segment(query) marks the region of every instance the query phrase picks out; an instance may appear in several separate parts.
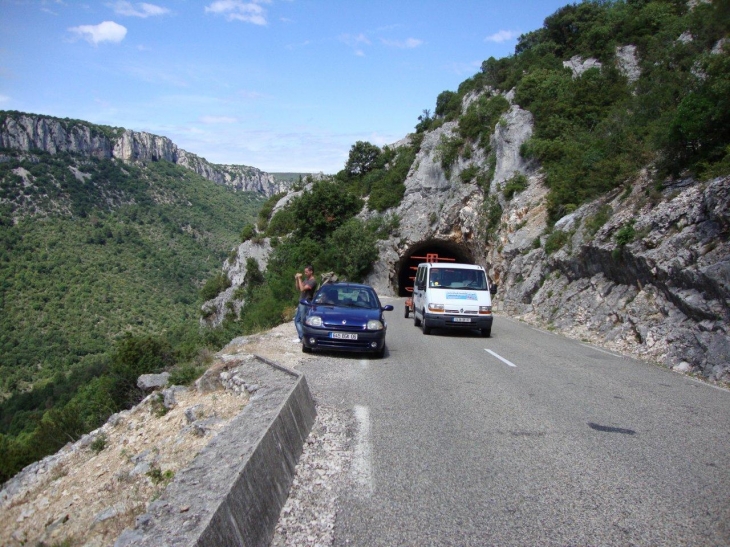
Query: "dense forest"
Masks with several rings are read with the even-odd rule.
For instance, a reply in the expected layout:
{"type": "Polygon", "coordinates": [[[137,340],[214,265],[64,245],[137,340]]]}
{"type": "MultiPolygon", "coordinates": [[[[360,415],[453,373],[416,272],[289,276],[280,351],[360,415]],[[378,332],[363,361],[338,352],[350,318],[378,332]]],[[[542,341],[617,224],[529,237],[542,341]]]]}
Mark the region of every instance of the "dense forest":
{"type": "Polygon", "coordinates": [[[0,478],[4,481],[22,467],[93,428],[137,398],[136,374],[166,368],[190,376],[200,363],[201,349],[218,347],[222,344],[215,332],[199,332],[200,289],[240,239],[241,227],[254,218],[265,198],[249,193],[234,193],[168,161],[134,165],[67,154],[21,153],[5,149],[0,154],[0,341],[0,478]]]}
{"type": "MultiPolygon", "coordinates": [[[[512,103],[533,113],[534,133],[521,149],[522,157],[534,159],[544,170],[551,224],[596,196],[623,186],[628,192],[638,172],[646,169],[659,191],[667,179],[690,176],[706,179],[730,172],[730,1],[690,2],[683,0],[589,0],[560,8],[538,29],[521,36],[511,57],[485,59],[479,72],[452,91],[439,93],[433,111],[424,109],[406,146],[381,148],[361,140],[353,145],[343,170],[332,176],[301,181],[295,189],[308,189],[275,211],[280,194],[267,200],[230,192],[165,162],[137,166],[65,156],[22,157],[0,151],[0,195],[3,247],[0,265],[2,289],[2,404],[0,408],[0,480],[100,423],[115,410],[136,400],[134,380],[139,373],[171,369],[179,382],[192,379],[204,364],[200,349],[222,344],[233,337],[291,320],[297,302],[292,275],[309,262],[320,272],[331,270],[350,280],[363,280],[377,257],[376,242],[397,233],[399,217],[391,211],[402,202],[406,179],[426,133],[454,121],[457,128],[439,144],[440,162],[448,178],[458,158],[470,159],[478,149],[488,159],[459,172],[460,183],[478,185],[486,193],[482,213],[488,239],[493,235],[502,212],[497,198],[488,194],[496,160],[489,139],[512,103]],[[235,297],[246,302],[240,315],[230,312],[220,329],[198,331],[199,305],[229,286],[219,266],[232,246],[243,240],[259,241],[268,236],[273,249],[265,272],[249,258],[246,279],[235,297]],[[595,66],[575,75],[563,62],[575,57],[597,60],[595,66]],[[627,56],[636,62],[636,74],[626,70],[627,56]]],[[[526,177],[515,176],[499,190],[506,200],[526,187],[526,177]]]]}

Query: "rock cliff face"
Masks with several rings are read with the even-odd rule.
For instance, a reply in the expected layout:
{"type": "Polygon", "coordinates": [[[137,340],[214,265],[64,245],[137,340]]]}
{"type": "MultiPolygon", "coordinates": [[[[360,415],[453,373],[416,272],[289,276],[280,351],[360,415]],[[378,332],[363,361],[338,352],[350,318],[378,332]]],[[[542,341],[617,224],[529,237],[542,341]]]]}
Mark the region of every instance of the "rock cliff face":
{"type": "Polygon", "coordinates": [[[229,186],[237,190],[257,192],[269,196],[286,190],[288,185],[275,181],[273,176],[256,168],[240,165],[223,165],[213,164],[202,158],[179,148],[167,138],[144,132],[139,132],[118,128],[109,128],[73,121],[28,114],[6,113],[0,117],[0,147],[23,152],[43,151],[52,154],[67,152],[99,158],[116,158],[126,162],[143,162],[165,160],[183,166],[216,183],[229,186]]]}
{"type": "MultiPolygon", "coordinates": [[[[532,115],[514,104],[495,127],[490,146],[495,155],[494,174],[487,193],[478,184],[461,182],[459,174],[468,167],[489,170],[489,159],[476,147],[470,159],[459,159],[448,177],[442,168],[437,147],[442,136],[455,135],[456,123],[447,123],[427,133],[406,180],[403,202],[391,212],[401,217],[398,231],[379,243],[380,257],[366,281],[383,295],[402,295],[410,258],[430,249],[485,266],[499,288],[494,307],[502,313],[686,372],[695,372],[713,380],[730,381],[730,338],[727,327],[730,314],[730,176],[707,182],[683,180],[657,193],[646,173],[633,182],[631,194],[619,190],[584,206],[557,222],[550,236],[546,203],[547,192],[539,166],[527,162],[519,155],[520,145],[533,134],[532,115]],[[528,187],[507,199],[502,191],[505,183],[517,173],[524,175],[528,187]],[[487,237],[485,206],[492,202],[502,207],[501,217],[487,237]]],[[[249,251],[241,246],[238,261],[244,263],[249,251]]],[[[233,281],[240,266],[226,266],[233,281]]],[[[215,302],[216,310],[225,310],[225,303],[215,302]]]]}

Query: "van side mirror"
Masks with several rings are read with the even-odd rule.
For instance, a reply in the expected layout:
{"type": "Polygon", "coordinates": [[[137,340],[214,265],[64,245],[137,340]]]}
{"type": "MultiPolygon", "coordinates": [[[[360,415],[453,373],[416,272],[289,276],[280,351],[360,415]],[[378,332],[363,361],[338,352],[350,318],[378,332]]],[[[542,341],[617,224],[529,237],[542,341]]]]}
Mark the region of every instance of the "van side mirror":
{"type": "Polygon", "coordinates": [[[495,284],[491,284],[490,287],[490,291],[491,295],[495,295],[497,292],[498,286],[495,284]]]}
{"type": "Polygon", "coordinates": [[[419,283],[418,284],[417,286],[418,290],[425,290],[426,286],[425,281],[423,281],[419,283]]]}

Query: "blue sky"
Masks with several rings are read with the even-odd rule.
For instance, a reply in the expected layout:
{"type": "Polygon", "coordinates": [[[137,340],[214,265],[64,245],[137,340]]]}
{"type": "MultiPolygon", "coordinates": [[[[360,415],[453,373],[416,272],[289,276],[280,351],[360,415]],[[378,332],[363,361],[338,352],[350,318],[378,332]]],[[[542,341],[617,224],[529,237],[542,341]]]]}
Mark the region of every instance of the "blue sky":
{"type": "Polygon", "coordinates": [[[546,18],[569,0],[202,0],[103,1],[41,0],[0,0],[0,109],[67,117],[167,136],[180,147],[216,163],[245,164],[271,172],[338,172],[344,165],[351,146],[359,139],[382,145],[397,141],[413,130],[423,109],[433,110],[438,93],[456,89],[461,82],[477,72],[484,58],[512,55],[519,34],[540,28],[546,18]]]}

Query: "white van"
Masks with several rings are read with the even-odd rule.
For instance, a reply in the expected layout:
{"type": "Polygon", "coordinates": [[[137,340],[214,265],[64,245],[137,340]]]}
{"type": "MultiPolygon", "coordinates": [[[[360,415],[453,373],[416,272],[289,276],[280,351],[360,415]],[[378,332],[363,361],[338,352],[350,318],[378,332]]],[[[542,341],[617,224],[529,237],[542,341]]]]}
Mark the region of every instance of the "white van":
{"type": "Polygon", "coordinates": [[[490,337],[493,320],[491,296],[496,290],[496,286],[490,285],[484,268],[475,265],[456,263],[422,263],[418,267],[413,289],[413,313],[415,326],[421,326],[424,334],[430,334],[431,329],[438,328],[478,329],[484,337],[490,337]]]}

